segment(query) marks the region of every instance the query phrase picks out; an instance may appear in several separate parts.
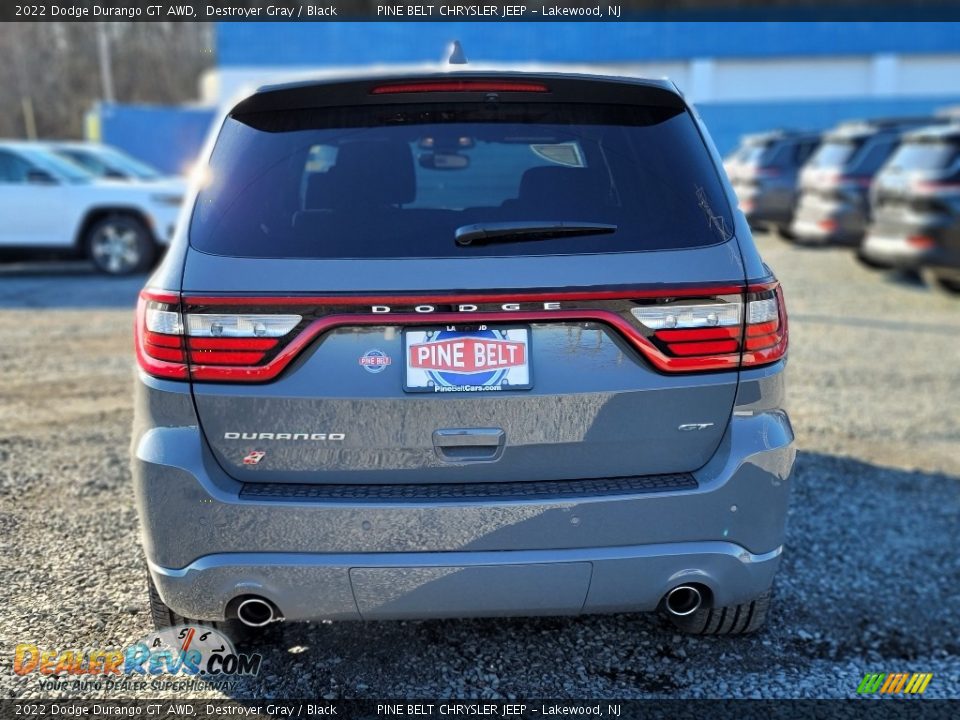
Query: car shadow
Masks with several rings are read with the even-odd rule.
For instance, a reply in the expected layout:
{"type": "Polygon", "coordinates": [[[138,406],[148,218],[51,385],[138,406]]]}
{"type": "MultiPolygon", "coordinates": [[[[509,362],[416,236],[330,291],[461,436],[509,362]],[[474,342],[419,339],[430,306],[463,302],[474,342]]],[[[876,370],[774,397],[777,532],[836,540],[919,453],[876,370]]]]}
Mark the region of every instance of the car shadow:
{"type": "MultiPolygon", "coordinates": [[[[770,696],[772,674],[785,676],[782,694],[790,697],[792,682],[804,682],[815,673],[834,677],[840,665],[849,670],[849,697],[867,669],[925,669],[935,662],[960,664],[960,606],[951,600],[960,584],[960,556],[955,547],[960,477],[878,466],[848,458],[801,451],[792,476],[793,489],[787,539],[771,616],[763,632],[741,638],[704,638],[679,635],[665,619],[653,614],[564,617],[346,623],[277,623],[245,649],[263,654],[261,676],[240,681],[228,695],[236,699],[262,698],[271,688],[277,695],[321,698],[462,696],[477,697],[643,697],[728,696],[727,685],[770,696]]],[[[823,686],[822,696],[837,693],[823,686]]]]}
{"type": "Polygon", "coordinates": [[[903,269],[904,270],[889,270],[881,271],[882,280],[887,284],[896,286],[908,290],[929,294],[930,290],[924,282],[920,275],[919,271],[903,269]]]}

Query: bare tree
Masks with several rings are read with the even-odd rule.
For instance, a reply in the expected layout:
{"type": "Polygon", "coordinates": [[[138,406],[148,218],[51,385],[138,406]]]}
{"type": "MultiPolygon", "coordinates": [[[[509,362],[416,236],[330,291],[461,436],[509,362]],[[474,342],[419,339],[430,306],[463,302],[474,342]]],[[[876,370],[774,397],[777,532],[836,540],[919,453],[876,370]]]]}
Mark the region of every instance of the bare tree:
{"type": "MultiPolygon", "coordinates": [[[[42,138],[82,137],[84,114],[104,95],[99,69],[97,27],[94,23],[47,22],[43,23],[5,23],[0,26],[0,137],[27,137],[31,111],[37,135],[42,138]]],[[[169,104],[188,102],[197,98],[199,76],[214,63],[213,25],[206,23],[131,23],[105,23],[115,93],[117,102],[169,104]]]]}

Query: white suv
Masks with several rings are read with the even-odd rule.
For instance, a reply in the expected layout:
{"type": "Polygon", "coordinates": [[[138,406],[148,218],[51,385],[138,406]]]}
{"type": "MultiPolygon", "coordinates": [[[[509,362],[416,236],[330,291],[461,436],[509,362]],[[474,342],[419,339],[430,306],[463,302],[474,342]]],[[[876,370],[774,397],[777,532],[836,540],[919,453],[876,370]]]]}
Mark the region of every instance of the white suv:
{"type": "Polygon", "coordinates": [[[168,245],[175,227],[184,193],[181,181],[141,183],[108,181],[96,178],[77,165],[51,152],[39,143],[0,141],[0,216],[5,219],[0,225],[0,250],[73,251],[92,260],[99,270],[109,274],[122,275],[149,269],[161,247],[168,245]]]}

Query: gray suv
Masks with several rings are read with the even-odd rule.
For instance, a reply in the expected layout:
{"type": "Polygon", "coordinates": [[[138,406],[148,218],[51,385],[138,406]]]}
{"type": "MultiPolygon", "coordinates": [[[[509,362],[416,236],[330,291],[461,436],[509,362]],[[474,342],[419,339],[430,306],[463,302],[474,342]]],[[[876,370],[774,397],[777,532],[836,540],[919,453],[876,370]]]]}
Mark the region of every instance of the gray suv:
{"type": "Polygon", "coordinates": [[[798,181],[800,170],[820,143],[820,133],[783,130],[778,130],[744,136],[739,147],[724,161],[726,171],[737,196],[740,208],[746,216],[751,227],[773,226],[782,236],[788,236],[798,196],[798,181]]]}
{"type": "Polygon", "coordinates": [[[788,322],[779,283],[762,262],[701,120],[670,83],[572,74],[457,72],[365,77],[264,87],[227,112],[205,159],[207,180],[192,193],[192,215],[140,297],[135,341],[139,366],[132,464],[157,626],[193,620],[241,627],[288,621],[576,614],[663,610],[685,631],[710,634],[748,633],[763,624],[781,555],[794,445],[783,401],[788,322]]]}
{"type": "Polygon", "coordinates": [[[932,118],[895,118],[845,122],[824,135],[823,142],[801,171],[799,198],[790,231],[799,241],[817,245],[842,245],[858,247],[861,243],[871,216],[869,193],[874,177],[900,145],[903,133],[938,121],[932,118]]]}
{"type": "Polygon", "coordinates": [[[874,217],[860,251],[866,263],[881,267],[923,272],[934,288],[941,289],[953,294],[960,293],[960,123],[951,125],[929,127],[907,134],[903,143],[878,176],[873,187],[874,217]]]}

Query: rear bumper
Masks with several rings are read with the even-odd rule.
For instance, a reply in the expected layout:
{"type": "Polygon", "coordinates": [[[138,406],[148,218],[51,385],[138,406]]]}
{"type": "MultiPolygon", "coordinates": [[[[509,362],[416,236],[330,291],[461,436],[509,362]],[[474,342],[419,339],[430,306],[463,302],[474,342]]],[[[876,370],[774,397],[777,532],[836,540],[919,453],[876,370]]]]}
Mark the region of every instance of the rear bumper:
{"type": "Polygon", "coordinates": [[[138,422],[150,415],[150,428],[135,433],[133,477],[149,567],[163,601],[186,618],[223,619],[228,602],[239,595],[262,595],[274,603],[287,619],[365,619],[567,614],[654,609],[668,589],[690,581],[707,587],[716,606],[749,601],[771,586],[784,539],[790,473],[794,462],[793,433],[786,413],[767,404],[782,401],[782,364],[752,372],[753,380],[743,379],[735,413],[714,457],[694,474],[697,487],[637,493],[430,500],[426,498],[384,499],[266,498],[241,494],[244,486],[220,470],[196,425],[178,424],[179,406],[189,407],[189,395],[179,384],[146,379],[154,387],[139,397],[138,422]]]}
{"type": "Polygon", "coordinates": [[[772,190],[764,190],[752,188],[735,187],[739,205],[750,224],[771,224],[788,228],[794,213],[795,196],[793,191],[785,188],[779,188],[772,190]]]}
{"type": "Polygon", "coordinates": [[[886,237],[875,235],[868,235],[861,246],[860,253],[865,258],[888,267],[907,270],[920,268],[932,254],[930,249],[916,247],[909,244],[906,237],[886,237]]]}
{"type": "Polygon", "coordinates": [[[723,542],[693,542],[643,546],[557,550],[429,553],[297,554],[249,553],[206,556],[177,571],[150,564],[153,579],[166,604],[189,617],[208,619],[222,618],[226,601],[240,594],[255,594],[272,600],[285,619],[375,620],[436,617],[552,615],[654,610],[668,591],[682,583],[697,583],[711,587],[714,602],[723,605],[755,598],[770,586],[779,563],[781,548],[757,556],[734,544],[723,542]]]}
{"type": "Polygon", "coordinates": [[[930,267],[948,270],[952,269],[960,274],[960,252],[952,251],[950,247],[940,244],[929,246],[917,246],[910,243],[906,236],[883,236],[871,234],[866,237],[860,251],[865,258],[892,268],[914,270],[924,267],[930,267]]]}
{"type": "Polygon", "coordinates": [[[789,230],[798,238],[809,243],[851,245],[859,244],[866,230],[867,220],[864,211],[850,204],[834,203],[818,205],[799,205],[789,230]]]}

